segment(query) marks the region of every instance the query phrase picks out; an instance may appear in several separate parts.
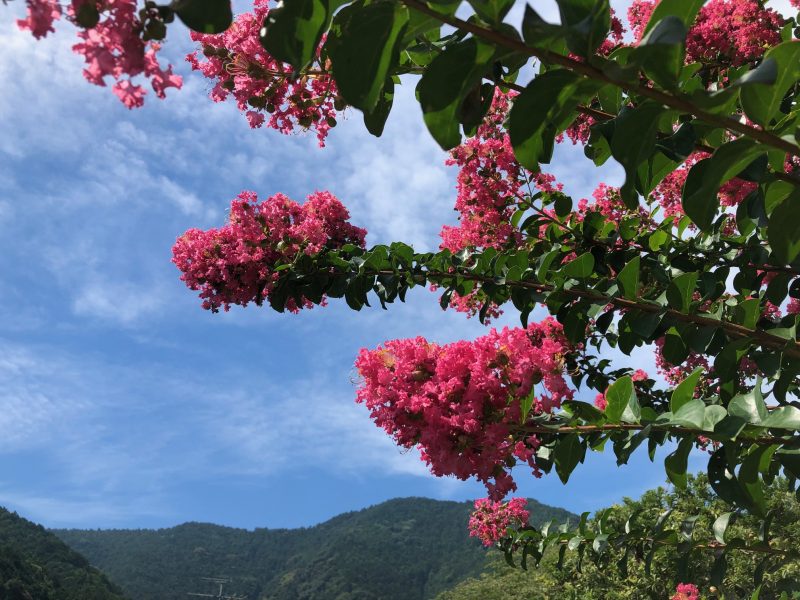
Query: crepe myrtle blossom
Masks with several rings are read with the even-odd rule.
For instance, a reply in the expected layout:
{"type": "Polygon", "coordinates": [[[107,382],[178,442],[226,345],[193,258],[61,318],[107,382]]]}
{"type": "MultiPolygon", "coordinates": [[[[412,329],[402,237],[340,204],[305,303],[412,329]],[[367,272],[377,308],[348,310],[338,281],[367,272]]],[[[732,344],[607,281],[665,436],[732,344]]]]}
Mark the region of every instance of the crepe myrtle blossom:
{"type": "MultiPolygon", "coordinates": [[[[133,79],[140,76],[147,80],[158,98],[165,98],[167,89],[171,87],[178,89],[182,86],[182,77],[173,73],[171,64],[162,68],[157,55],[162,46],[154,36],[151,23],[161,23],[157,11],[151,7],[139,11],[136,0],[73,0],[66,8],[67,18],[78,27],[77,35],[79,42],[72,46],[72,50],[83,57],[85,62],[83,73],[86,80],[95,85],[105,87],[113,80],[111,90],[126,107],[130,109],[142,106],[147,90],[133,79]]],[[[27,0],[27,17],[17,21],[18,28],[30,31],[38,40],[55,31],[54,22],[61,18],[63,10],[59,4],[51,0],[27,0]]]]}
{"type": "MultiPolygon", "coordinates": [[[[180,236],[173,247],[173,262],[182,272],[181,278],[190,289],[200,292],[203,308],[216,312],[221,308],[227,311],[234,304],[244,306],[251,302],[260,303],[269,298],[279,277],[276,266],[291,261],[300,252],[312,255],[324,249],[336,249],[346,244],[354,244],[363,248],[366,231],[349,223],[349,212],[337,198],[328,192],[316,192],[308,196],[306,202],[300,204],[280,193],[260,202],[255,192],[243,191],[231,204],[228,223],[221,227],[205,230],[191,229],[180,236]]],[[[299,304],[290,297],[283,308],[291,312],[313,307],[312,303],[306,300],[299,304]]]]}
{"type": "Polygon", "coordinates": [[[365,404],[374,422],[392,436],[399,445],[406,448],[417,447],[434,476],[454,476],[463,480],[473,476],[484,483],[492,500],[497,501],[516,488],[510,470],[519,461],[525,463],[540,477],[535,454],[539,444],[538,438],[518,433],[523,399],[533,393],[531,413],[550,413],[573,395],[565,379],[565,355],[575,349],[567,341],[558,322],[549,318],[524,328],[494,330],[474,340],[438,345],[420,337],[389,341],[374,350],[362,349],[355,363],[361,380],[357,393],[357,402],[365,404]]]}
{"type": "Polygon", "coordinates": [[[679,583],[676,588],[675,594],[671,598],[671,600],[699,600],[699,589],[693,584],[679,583]]]}
{"type": "Polygon", "coordinates": [[[490,547],[498,543],[507,535],[508,529],[522,527],[528,524],[530,514],[526,507],[527,501],[523,498],[513,498],[506,502],[496,502],[486,497],[475,501],[468,525],[470,536],[479,538],[486,547],[490,547]]]}
{"type": "Polygon", "coordinates": [[[315,130],[320,146],[324,146],[325,139],[331,127],[336,125],[336,105],[340,102],[334,81],[325,70],[310,71],[299,78],[293,77],[293,68],[272,58],[260,43],[259,32],[269,11],[267,0],[257,0],[252,11],[237,16],[230,28],[221,34],[210,35],[191,32],[191,38],[200,44],[201,49],[188,55],[187,59],[192,69],[198,71],[215,83],[209,95],[217,103],[232,97],[246,117],[251,128],[267,127],[289,134],[298,127],[315,130]]]}

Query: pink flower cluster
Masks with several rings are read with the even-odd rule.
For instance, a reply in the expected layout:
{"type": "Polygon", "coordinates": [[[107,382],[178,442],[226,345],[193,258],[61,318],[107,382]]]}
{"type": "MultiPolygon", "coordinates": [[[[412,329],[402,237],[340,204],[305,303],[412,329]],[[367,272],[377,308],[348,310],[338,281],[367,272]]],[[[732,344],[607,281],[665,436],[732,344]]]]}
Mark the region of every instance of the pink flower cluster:
{"type": "MultiPolygon", "coordinates": [[[[511,224],[511,218],[527,194],[534,190],[549,192],[560,191],[564,187],[555,181],[555,176],[544,173],[531,174],[517,162],[507,133],[503,125],[515,94],[505,94],[497,90],[490,110],[474,136],[453,150],[446,164],[459,167],[455,210],[459,212],[459,226],[443,226],[440,234],[442,241],[440,248],[457,252],[467,247],[506,249],[520,246],[523,240],[519,229],[511,224]]],[[[453,293],[449,306],[470,316],[477,315],[486,300],[479,294],[471,293],[463,296],[453,293]]],[[[503,311],[492,305],[487,312],[487,321],[499,317],[503,311]]]]}
{"type": "MultiPolygon", "coordinates": [[[[260,303],[269,298],[279,277],[276,267],[281,264],[291,262],[300,251],[312,255],[326,248],[334,249],[348,243],[363,247],[366,231],[349,223],[349,213],[337,198],[327,192],[317,192],[309,196],[304,204],[299,204],[282,194],[277,194],[260,203],[255,192],[244,191],[232,202],[228,223],[221,228],[208,230],[190,229],[179,238],[173,247],[173,262],[183,273],[181,278],[190,289],[200,291],[204,308],[217,312],[221,306],[227,311],[233,304],[245,306],[250,302],[260,303]]],[[[300,304],[290,297],[284,307],[293,313],[313,304],[307,300],[300,304]]]]}
{"type": "Polygon", "coordinates": [[[526,508],[527,501],[523,498],[513,498],[506,502],[496,502],[484,497],[475,501],[474,508],[469,521],[469,535],[480,539],[486,547],[491,547],[507,536],[507,529],[527,526],[531,514],[526,508]]]}
{"type": "Polygon", "coordinates": [[[55,31],[53,23],[61,17],[62,13],[61,7],[57,0],[27,0],[27,17],[24,19],[17,20],[17,26],[22,30],[29,30],[36,39],[40,39],[55,31]]]}
{"type": "MultiPolygon", "coordinates": [[[[141,75],[150,81],[151,87],[159,98],[165,98],[167,87],[181,88],[183,78],[172,73],[172,65],[162,68],[156,56],[161,47],[158,42],[143,40],[144,25],[139,17],[136,0],[99,0],[90,10],[96,10],[100,18],[94,26],[80,29],[77,34],[80,42],[73,46],[73,51],[83,56],[86,63],[83,74],[90,83],[105,87],[107,76],[115,81],[111,91],[130,109],[142,106],[147,92],[144,87],[133,82],[133,78],[141,75]]],[[[54,31],[53,22],[61,16],[62,10],[58,3],[51,0],[27,0],[28,14],[26,19],[17,21],[21,29],[30,30],[35,38],[41,38],[54,31]]],[[[97,0],[72,0],[68,10],[69,19],[77,24],[79,12],[97,0]]]]}
{"type": "Polygon", "coordinates": [[[513,95],[507,95],[497,90],[492,106],[483,124],[479,126],[476,135],[453,150],[446,164],[458,166],[456,210],[460,213],[458,227],[444,226],[441,231],[442,242],[440,247],[455,252],[467,247],[492,248],[502,249],[517,246],[521,241],[521,234],[509,221],[526,194],[528,182],[537,190],[550,192],[563,189],[553,176],[544,173],[532,174],[523,169],[515,158],[508,134],[503,126],[513,95]]]}
{"type": "Polygon", "coordinates": [[[431,343],[421,337],[390,341],[374,350],[362,349],[355,363],[361,378],[356,401],[365,404],[376,424],[390,434],[401,447],[417,448],[435,476],[454,476],[463,480],[473,476],[485,484],[492,500],[499,500],[516,487],[509,471],[518,460],[527,463],[538,474],[535,455],[539,442],[534,436],[517,435],[521,417],[521,400],[533,393],[532,413],[549,412],[574,395],[564,377],[564,356],[573,349],[563,336],[560,324],[550,318],[526,328],[495,330],[473,341],[460,341],[444,345],[431,343]]]}
{"type": "MultiPolygon", "coordinates": [[[[783,18],[776,11],[764,7],[756,0],[710,0],[700,10],[693,26],[689,29],[686,45],[686,63],[700,62],[721,68],[744,65],[760,58],[768,48],[780,42],[780,30],[783,24],[783,18]]],[[[634,0],[628,11],[628,18],[637,43],[642,38],[645,28],[658,0],[634,0]]]]}
{"type": "Polygon", "coordinates": [[[294,79],[291,66],[278,62],[267,53],[260,43],[259,31],[269,10],[267,0],[256,0],[253,12],[238,15],[230,28],[222,34],[208,35],[192,32],[190,37],[202,45],[202,57],[198,51],[186,56],[191,67],[216,82],[209,95],[216,102],[221,102],[232,96],[253,129],[266,125],[283,133],[291,133],[296,126],[315,130],[320,146],[324,146],[324,141],[331,127],[335,125],[335,103],[338,93],[333,79],[323,70],[294,79]]]}
{"type": "Polygon", "coordinates": [[[679,583],[676,588],[676,592],[671,598],[671,600],[699,600],[699,589],[693,584],[679,583]]]}

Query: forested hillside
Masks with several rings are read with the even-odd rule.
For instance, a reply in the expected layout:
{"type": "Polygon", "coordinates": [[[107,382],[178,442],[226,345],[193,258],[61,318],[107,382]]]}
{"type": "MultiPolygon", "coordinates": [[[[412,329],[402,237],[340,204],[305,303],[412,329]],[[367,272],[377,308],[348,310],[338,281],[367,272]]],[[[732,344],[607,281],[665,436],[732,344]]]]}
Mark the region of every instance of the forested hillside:
{"type": "Polygon", "coordinates": [[[70,548],[57,537],[40,526],[0,507],[0,600],[124,600],[122,592],[82,556],[70,548]]]}
{"type": "MultiPolygon", "coordinates": [[[[225,592],[245,595],[250,600],[372,600],[422,600],[431,598],[468,577],[478,575],[485,566],[486,553],[479,542],[467,536],[467,523],[472,503],[446,502],[420,498],[392,500],[360,511],[343,514],[314,527],[293,530],[259,529],[252,531],[191,522],[166,530],[56,530],[56,534],[114,579],[133,600],[185,600],[188,591],[212,592],[200,577],[223,576],[234,579],[225,592]]],[[[529,501],[533,521],[577,519],[568,512],[529,501]]]]}

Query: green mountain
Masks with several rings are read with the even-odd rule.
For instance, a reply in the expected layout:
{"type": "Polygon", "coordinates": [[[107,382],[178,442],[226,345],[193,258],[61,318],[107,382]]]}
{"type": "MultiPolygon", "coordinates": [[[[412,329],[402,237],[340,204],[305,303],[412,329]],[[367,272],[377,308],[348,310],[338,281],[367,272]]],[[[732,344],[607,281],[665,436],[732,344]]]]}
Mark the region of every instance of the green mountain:
{"type": "MultiPolygon", "coordinates": [[[[229,577],[233,580],[224,593],[244,595],[249,600],[426,600],[470,577],[478,575],[485,567],[486,553],[477,540],[468,537],[467,525],[472,503],[445,502],[422,498],[395,499],[363,510],[343,514],[317,526],[299,529],[257,529],[253,531],[192,522],[164,530],[54,530],[59,537],[110,576],[134,600],[186,600],[188,592],[217,593],[212,584],[200,580],[204,577],[229,577]]],[[[577,519],[570,512],[529,501],[536,521],[577,519]]]]}
{"type": "Polygon", "coordinates": [[[125,600],[122,592],[82,556],[70,548],[57,537],[40,526],[0,507],[0,600],[125,600]]]}

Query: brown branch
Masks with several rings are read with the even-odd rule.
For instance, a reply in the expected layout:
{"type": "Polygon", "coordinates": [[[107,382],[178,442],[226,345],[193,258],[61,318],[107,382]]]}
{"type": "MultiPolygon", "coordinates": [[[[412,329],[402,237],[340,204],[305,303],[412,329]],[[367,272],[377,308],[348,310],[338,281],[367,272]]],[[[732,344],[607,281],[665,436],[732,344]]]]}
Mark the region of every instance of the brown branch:
{"type": "MultiPolygon", "coordinates": [[[[764,331],[749,328],[733,323],[695,314],[689,314],[655,304],[611,296],[589,290],[573,288],[560,290],[564,294],[572,297],[610,304],[619,309],[636,310],[652,314],[663,314],[681,322],[710,327],[720,327],[733,338],[752,338],[762,346],[783,351],[786,355],[796,358],[800,358],[800,343],[787,340],[764,331]]],[[[457,272],[451,273],[433,271],[427,271],[427,278],[449,278],[460,277],[466,280],[476,281],[482,283],[494,283],[493,278],[477,274],[457,272]]],[[[554,286],[526,281],[506,282],[509,287],[519,287],[545,293],[554,291],[554,286]]],[[[392,271],[378,271],[374,274],[396,274],[392,271]]]]}
{"type": "Polygon", "coordinates": [[[442,14],[432,9],[420,0],[398,0],[408,7],[461,30],[465,31],[499,46],[536,58],[544,62],[560,66],[591,79],[623,88],[667,106],[695,116],[707,122],[737,133],[744,135],[794,156],[800,157],[799,147],[769,132],[757,128],[732,118],[715,115],[696,106],[684,98],[676,96],[639,84],[622,82],[614,79],[596,67],[572,58],[541,48],[534,48],[521,41],[507,37],[502,34],[474,23],[467,22],[454,16],[442,14]]]}
{"type": "MultiPolygon", "coordinates": [[[[675,425],[651,423],[645,424],[616,423],[614,424],[588,425],[567,425],[556,427],[549,427],[545,425],[522,425],[514,429],[514,431],[530,434],[548,435],[576,433],[586,435],[593,433],[598,433],[622,431],[640,431],[648,427],[655,431],[663,431],[682,434],[707,437],[714,436],[712,432],[675,425]]],[[[757,437],[744,437],[738,440],[744,443],[752,443],[762,445],[795,445],[800,442],[800,436],[781,437],[777,436],[759,436],[757,437]]]]}
{"type": "MultiPolygon", "coordinates": [[[[578,105],[576,109],[578,113],[591,117],[599,121],[606,121],[615,118],[613,114],[584,105],[578,105]]],[[[775,178],[796,185],[800,185],[800,179],[786,172],[772,171],[775,178]]],[[[716,149],[711,146],[699,142],[694,144],[695,150],[709,154],[713,154],[716,149]]],[[[524,91],[525,87],[521,85],[511,82],[503,81],[502,85],[518,92],[524,91]]],[[[662,138],[666,136],[659,134],[662,138]]]]}

